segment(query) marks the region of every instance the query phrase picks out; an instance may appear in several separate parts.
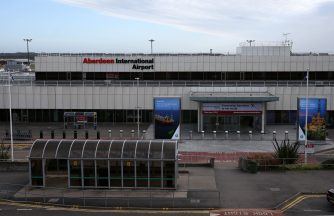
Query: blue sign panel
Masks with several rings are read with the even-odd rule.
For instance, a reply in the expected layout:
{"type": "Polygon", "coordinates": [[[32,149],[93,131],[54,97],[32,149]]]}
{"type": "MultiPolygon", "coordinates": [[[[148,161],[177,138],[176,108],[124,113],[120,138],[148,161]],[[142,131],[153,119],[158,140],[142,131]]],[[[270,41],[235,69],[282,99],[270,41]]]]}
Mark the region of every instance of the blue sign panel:
{"type": "Polygon", "coordinates": [[[180,123],[181,109],[181,105],[180,98],[155,98],[154,101],[154,113],[155,135],[155,139],[179,139],[180,137],[180,123]]]}
{"type": "MultiPolygon", "coordinates": [[[[308,135],[307,136],[308,140],[325,140],[326,138],[326,108],[327,100],[323,98],[309,98],[308,101],[307,131],[308,135]]],[[[298,140],[300,141],[304,141],[305,139],[305,127],[306,105],[306,98],[299,98],[298,101],[298,126],[299,124],[298,133],[298,140]]]]}

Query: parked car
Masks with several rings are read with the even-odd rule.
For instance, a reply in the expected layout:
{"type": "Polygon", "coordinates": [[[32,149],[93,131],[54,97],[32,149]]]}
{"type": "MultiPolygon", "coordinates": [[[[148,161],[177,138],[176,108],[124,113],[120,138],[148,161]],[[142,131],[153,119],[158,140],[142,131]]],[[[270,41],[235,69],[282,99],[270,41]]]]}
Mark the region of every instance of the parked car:
{"type": "Polygon", "coordinates": [[[332,203],[333,205],[334,203],[334,189],[329,189],[331,190],[328,190],[327,194],[327,198],[328,202],[332,203]]]}

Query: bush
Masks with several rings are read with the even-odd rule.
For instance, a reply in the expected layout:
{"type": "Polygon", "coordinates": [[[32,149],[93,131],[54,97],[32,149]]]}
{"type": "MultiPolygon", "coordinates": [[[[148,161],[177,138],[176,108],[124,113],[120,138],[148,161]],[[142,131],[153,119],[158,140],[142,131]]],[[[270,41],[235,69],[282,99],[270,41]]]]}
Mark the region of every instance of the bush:
{"type": "Polygon", "coordinates": [[[275,139],[273,143],[275,150],[274,156],[280,163],[281,164],[294,164],[298,159],[298,152],[299,146],[298,142],[293,143],[291,144],[289,140],[283,140],[280,145],[276,139],[275,139]]]}
{"type": "Polygon", "coordinates": [[[264,171],[271,170],[279,168],[280,162],[271,154],[266,154],[260,153],[262,154],[257,154],[249,156],[246,158],[255,161],[258,163],[258,170],[264,171]]]}
{"type": "Polygon", "coordinates": [[[241,158],[240,156],[238,165],[241,170],[247,172],[253,173],[257,173],[258,169],[258,163],[256,161],[252,160],[242,157],[241,158]]]}
{"type": "Polygon", "coordinates": [[[334,169],[334,159],[329,159],[327,160],[326,160],[321,163],[321,167],[324,169],[334,169]]]}
{"type": "Polygon", "coordinates": [[[10,148],[10,146],[7,146],[7,147],[2,143],[1,142],[0,149],[0,159],[9,159],[9,153],[8,155],[10,148]]]}

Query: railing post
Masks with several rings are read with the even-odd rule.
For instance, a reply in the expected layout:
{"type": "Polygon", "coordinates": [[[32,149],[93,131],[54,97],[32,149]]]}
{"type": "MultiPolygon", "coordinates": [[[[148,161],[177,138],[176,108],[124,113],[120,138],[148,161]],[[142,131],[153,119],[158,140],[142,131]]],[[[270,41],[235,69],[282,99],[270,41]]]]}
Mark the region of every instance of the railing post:
{"type": "Polygon", "coordinates": [[[225,132],[225,139],[228,140],[229,138],[229,131],[227,129],[225,132]]]}

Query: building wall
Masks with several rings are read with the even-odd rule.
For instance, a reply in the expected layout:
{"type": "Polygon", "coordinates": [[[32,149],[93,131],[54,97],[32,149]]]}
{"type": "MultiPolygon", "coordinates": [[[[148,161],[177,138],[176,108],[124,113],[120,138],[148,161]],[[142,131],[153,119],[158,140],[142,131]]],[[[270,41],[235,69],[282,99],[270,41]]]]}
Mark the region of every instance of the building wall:
{"type": "MultiPolygon", "coordinates": [[[[11,87],[12,97],[12,109],[83,109],[87,110],[94,109],[111,109],[122,110],[136,109],[137,103],[137,87],[119,87],[95,86],[97,87],[87,86],[83,87],[79,86],[21,86],[15,85],[11,87]]],[[[181,97],[182,110],[197,110],[197,102],[190,101],[189,96],[191,91],[205,91],[242,92],[259,91],[265,89],[274,95],[279,97],[279,101],[268,103],[267,110],[297,110],[297,97],[306,97],[306,87],[213,87],[138,87],[139,100],[138,102],[141,109],[153,110],[153,98],[160,96],[176,96],[181,97]]],[[[322,97],[327,98],[327,110],[334,110],[334,87],[309,87],[309,93],[310,97],[322,97]]],[[[8,87],[4,86],[0,86],[0,109],[8,109],[8,87]]]]}
{"type": "MultiPolygon", "coordinates": [[[[54,56],[38,56],[35,58],[36,72],[143,72],[147,71],[156,72],[171,72],[175,71],[180,72],[200,72],[204,71],[231,72],[238,72],[242,71],[247,72],[255,72],[300,71],[304,71],[308,68],[312,71],[334,71],[334,55],[316,56],[305,55],[297,56],[263,56],[229,55],[197,55],[124,55],[120,56],[108,55],[90,55],[83,56],[79,55],[69,56],[60,55],[54,56]],[[154,70],[144,70],[132,69],[133,64],[82,64],[85,57],[96,59],[102,58],[111,59],[119,58],[117,59],[135,59],[139,58],[146,59],[150,59],[154,58],[154,70]]],[[[139,64],[143,66],[148,64],[139,64]]]]}

